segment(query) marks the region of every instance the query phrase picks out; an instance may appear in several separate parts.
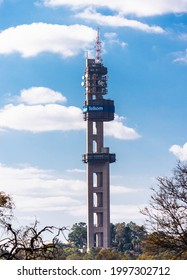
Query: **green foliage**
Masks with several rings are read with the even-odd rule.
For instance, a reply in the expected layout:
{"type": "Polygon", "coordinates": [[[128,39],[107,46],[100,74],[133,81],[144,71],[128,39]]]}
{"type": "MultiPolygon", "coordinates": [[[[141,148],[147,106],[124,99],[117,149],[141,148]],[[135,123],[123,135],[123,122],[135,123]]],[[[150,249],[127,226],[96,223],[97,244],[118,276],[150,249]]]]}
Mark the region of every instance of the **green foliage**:
{"type": "Polygon", "coordinates": [[[71,231],[68,236],[69,242],[74,246],[80,249],[82,249],[86,247],[87,243],[87,227],[86,223],[82,222],[78,223],[77,223],[72,226],[71,231]]]}
{"type": "Polygon", "coordinates": [[[183,250],[182,254],[181,252],[182,251],[178,249],[177,242],[178,242],[176,238],[175,244],[171,247],[171,242],[173,242],[173,236],[171,237],[167,236],[164,232],[154,232],[150,234],[149,234],[147,238],[146,240],[145,238],[145,245],[143,250],[143,254],[139,255],[139,259],[154,260],[182,260],[187,259],[187,251],[183,250]]]}
{"type": "Polygon", "coordinates": [[[99,253],[100,249],[101,248],[94,248],[96,247],[92,248],[88,251],[89,252],[85,254],[84,259],[87,260],[95,260],[98,253],[99,253]]]}
{"type": "MultiPolygon", "coordinates": [[[[139,226],[135,223],[131,222],[127,224],[123,222],[124,223],[110,224],[111,234],[111,245],[112,251],[108,249],[101,251],[97,248],[92,248],[89,253],[84,255],[84,259],[115,259],[115,258],[119,259],[123,258],[124,259],[136,259],[142,252],[142,239],[146,237],[147,233],[144,226],[139,226]]],[[[87,244],[86,243],[87,228],[85,223],[79,223],[74,224],[68,237],[71,245],[79,249],[86,249],[87,244]]]]}
{"type": "Polygon", "coordinates": [[[123,222],[124,223],[117,223],[113,228],[115,234],[112,235],[114,236],[112,239],[112,244],[111,244],[114,249],[115,247],[117,251],[125,253],[126,257],[129,259],[135,259],[142,251],[142,239],[144,239],[147,235],[147,233],[144,227],[145,226],[139,226],[133,222],[127,223],[127,224],[123,222]]]}
{"type": "Polygon", "coordinates": [[[97,254],[95,258],[97,260],[120,260],[122,258],[122,254],[118,252],[115,250],[104,248],[102,248],[97,254]]]}
{"type": "Polygon", "coordinates": [[[68,260],[79,260],[83,259],[83,255],[78,248],[74,248],[68,247],[70,248],[65,248],[64,251],[65,259],[68,260]]]}

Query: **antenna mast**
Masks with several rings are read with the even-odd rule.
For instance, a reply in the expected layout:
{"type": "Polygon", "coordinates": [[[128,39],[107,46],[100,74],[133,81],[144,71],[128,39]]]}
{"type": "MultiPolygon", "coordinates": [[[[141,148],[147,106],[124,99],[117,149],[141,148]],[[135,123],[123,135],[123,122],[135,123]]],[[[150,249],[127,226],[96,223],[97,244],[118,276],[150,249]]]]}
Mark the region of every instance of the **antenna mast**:
{"type": "Polygon", "coordinates": [[[96,57],[95,59],[96,63],[102,63],[101,52],[101,48],[100,33],[100,29],[98,28],[97,32],[96,43],[95,47],[96,51],[96,57]]]}

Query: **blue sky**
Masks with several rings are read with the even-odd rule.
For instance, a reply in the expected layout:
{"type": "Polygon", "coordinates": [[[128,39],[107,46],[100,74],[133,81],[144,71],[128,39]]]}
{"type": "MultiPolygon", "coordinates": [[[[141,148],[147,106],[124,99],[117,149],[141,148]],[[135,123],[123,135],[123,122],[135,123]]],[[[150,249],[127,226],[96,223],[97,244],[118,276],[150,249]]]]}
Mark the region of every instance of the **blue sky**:
{"type": "Polygon", "coordinates": [[[16,205],[17,222],[20,224],[31,223],[36,217],[42,225],[71,226],[74,222],[86,221],[86,203],[85,166],[80,159],[85,150],[85,124],[82,118],[82,107],[85,97],[81,83],[85,65],[85,52],[88,51],[90,57],[94,57],[94,45],[98,26],[100,27],[103,61],[109,72],[108,97],[115,100],[116,116],[114,121],[105,125],[105,146],[110,146],[110,151],[116,153],[117,162],[111,165],[111,223],[133,221],[143,225],[145,219],[138,211],[149,203],[151,192],[149,188],[156,185],[156,177],[170,175],[178,160],[187,161],[187,134],[185,126],[187,116],[186,103],[187,49],[187,0],[115,0],[92,1],[84,0],[0,0],[0,179],[1,190],[12,195],[16,205]]]}

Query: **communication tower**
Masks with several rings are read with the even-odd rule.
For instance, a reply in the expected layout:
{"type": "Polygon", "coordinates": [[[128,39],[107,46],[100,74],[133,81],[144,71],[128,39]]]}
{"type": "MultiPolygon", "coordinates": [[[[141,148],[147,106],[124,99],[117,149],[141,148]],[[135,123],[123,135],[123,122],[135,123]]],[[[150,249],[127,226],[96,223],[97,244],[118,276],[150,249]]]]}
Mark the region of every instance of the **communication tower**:
{"type": "Polygon", "coordinates": [[[114,113],[115,109],[113,100],[105,99],[104,96],[108,93],[107,86],[107,82],[108,78],[107,73],[107,68],[103,65],[101,55],[101,44],[99,31],[98,29],[95,48],[96,50],[96,55],[95,59],[86,58],[86,66],[83,78],[83,82],[82,84],[85,88],[86,99],[83,108],[83,115],[86,122],[86,152],[82,157],[83,162],[86,163],[87,168],[86,172],[87,176],[87,211],[88,209],[87,218],[87,243],[88,250],[93,247],[104,248],[110,247],[110,177],[109,164],[116,161],[116,157],[114,153],[110,153],[108,147],[104,147],[104,122],[112,121],[114,118],[114,113]]]}

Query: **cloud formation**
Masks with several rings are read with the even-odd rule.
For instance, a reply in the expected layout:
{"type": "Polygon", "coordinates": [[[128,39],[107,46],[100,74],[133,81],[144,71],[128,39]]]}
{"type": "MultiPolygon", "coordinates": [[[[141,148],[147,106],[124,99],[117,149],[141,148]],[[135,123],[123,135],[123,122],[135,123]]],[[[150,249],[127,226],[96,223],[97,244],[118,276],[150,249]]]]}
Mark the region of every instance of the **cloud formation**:
{"type": "Polygon", "coordinates": [[[123,194],[133,193],[137,193],[142,191],[141,189],[129,188],[124,186],[114,185],[116,186],[111,186],[111,193],[112,195],[123,194]]]}
{"type": "Polygon", "coordinates": [[[37,105],[29,106],[22,104],[17,105],[9,104],[4,107],[4,108],[0,110],[0,128],[5,129],[12,129],[20,131],[38,132],[57,131],[63,131],[80,130],[85,128],[84,122],[80,120],[82,120],[82,111],[78,108],[74,106],[70,106],[68,107],[57,104],[37,105]]]}
{"type": "Polygon", "coordinates": [[[67,169],[66,172],[71,173],[84,173],[87,171],[84,169],[80,169],[77,168],[73,169],[67,169]]]}
{"type": "Polygon", "coordinates": [[[183,146],[176,145],[170,146],[172,147],[168,150],[171,152],[178,158],[182,161],[187,161],[187,144],[186,142],[183,146]]]}
{"type": "Polygon", "coordinates": [[[187,49],[184,51],[174,53],[174,55],[176,58],[174,60],[175,63],[187,64],[187,49]]]}
{"type": "Polygon", "coordinates": [[[155,1],[145,0],[108,0],[92,0],[91,2],[88,0],[43,0],[44,5],[49,7],[53,7],[68,6],[72,8],[77,8],[77,9],[90,7],[101,8],[106,8],[124,15],[135,15],[139,17],[151,16],[160,15],[171,13],[187,13],[187,0],[159,0],[155,1]]]}
{"type": "Polygon", "coordinates": [[[66,211],[73,206],[81,206],[82,203],[84,203],[85,182],[80,180],[65,179],[54,174],[53,170],[45,170],[35,167],[30,166],[24,167],[11,167],[1,164],[0,165],[0,183],[3,187],[3,191],[13,196],[16,205],[16,209],[20,211],[30,211],[34,213],[40,211],[59,211],[64,210],[66,211]]]}
{"type": "MultiPolygon", "coordinates": [[[[19,213],[19,216],[28,215],[28,211],[30,217],[35,216],[39,217],[42,212],[55,213],[64,213],[72,216],[73,217],[86,217],[86,186],[85,181],[73,179],[65,179],[61,176],[57,175],[53,170],[47,170],[32,166],[18,167],[11,167],[0,163],[0,185],[3,186],[3,191],[13,196],[16,208],[19,213]]],[[[139,210],[137,205],[119,205],[111,204],[111,211],[113,223],[119,221],[125,217],[129,219],[137,218],[139,210]]],[[[116,196],[118,195],[122,196],[133,195],[141,190],[129,188],[122,186],[111,185],[111,193],[116,196]]],[[[54,213],[51,217],[54,219],[54,213]]]]}
{"type": "Polygon", "coordinates": [[[111,219],[113,223],[115,223],[124,222],[124,218],[126,223],[132,221],[137,223],[138,224],[143,224],[144,222],[144,218],[140,212],[140,209],[144,209],[147,205],[143,204],[136,205],[130,204],[111,204],[111,219]]]}
{"type": "Polygon", "coordinates": [[[118,139],[122,139],[129,140],[136,139],[140,138],[140,135],[132,128],[130,128],[128,127],[123,124],[124,118],[125,117],[121,117],[117,115],[115,116],[115,120],[111,122],[108,122],[104,123],[105,129],[105,135],[108,136],[113,136],[118,139]]]}
{"type": "Polygon", "coordinates": [[[89,27],[82,25],[77,24],[68,26],[66,25],[53,24],[41,23],[32,23],[9,28],[5,30],[0,33],[0,54],[3,54],[7,55],[13,53],[20,53],[22,57],[26,58],[36,56],[41,53],[47,52],[60,54],[64,58],[71,57],[76,55],[82,51],[88,50],[95,40],[96,36],[96,31],[89,27]]]}
{"type": "MultiPolygon", "coordinates": [[[[60,93],[44,87],[31,87],[31,88],[22,90],[17,100],[23,103],[21,103],[16,105],[12,104],[8,104],[2,108],[0,108],[0,130],[6,130],[11,129],[21,131],[26,131],[30,132],[35,133],[58,131],[72,131],[85,130],[85,123],[83,120],[82,111],[80,108],[73,106],[66,106],[59,104],[53,104],[52,102],[66,101],[66,98],[60,93]]],[[[136,131],[132,128],[127,127],[123,124],[124,118],[116,115],[114,121],[105,124],[105,135],[113,137],[119,139],[127,140],[131,140],[136,139],[140,137],[136,131]]]]}
{"type": "Polygon", "coordinates": [[[19,101],[24,103],[32,105],[39,104],[47,104],[52,103],[63,102],[63,103],[67,101],[65,97],[59,92],[53,90],[49,88],[43,87],[32,87],[28,89],[23,89],[20,94],[19,101]]]}
{"type": "Polygon", "coordinates": [[[182,41],[187,41],[187,33],[183,33],[179,35],[179,39],[184,40],[182,41]]]}
{"type": "Polygon", "coordinates": [[[91,9],[87,9],[77,14],[76,17],[83,19],[89,20],[90,21],[94,21],[98,23],[96,24],[103,25],[113,27],[127,27],[135,29],[149,33],[165,33],[165,32],[161,27],[157,26],[149,26],[149,25],[136,20],[128,19],[120,15],[103,15],[100,13],[98,13],[91,9]]]}
{"type": "Polygon", "coordinates": [[[104,36],[106,40],[107,40],[109,44],[115,44],[119,45],[123,48],[128,46],[129,45],[125,42],[124,41],[120,41],[118,38],[117,33],[113,32],[107,32],[109,33],[105,33],[104,36]]]}

